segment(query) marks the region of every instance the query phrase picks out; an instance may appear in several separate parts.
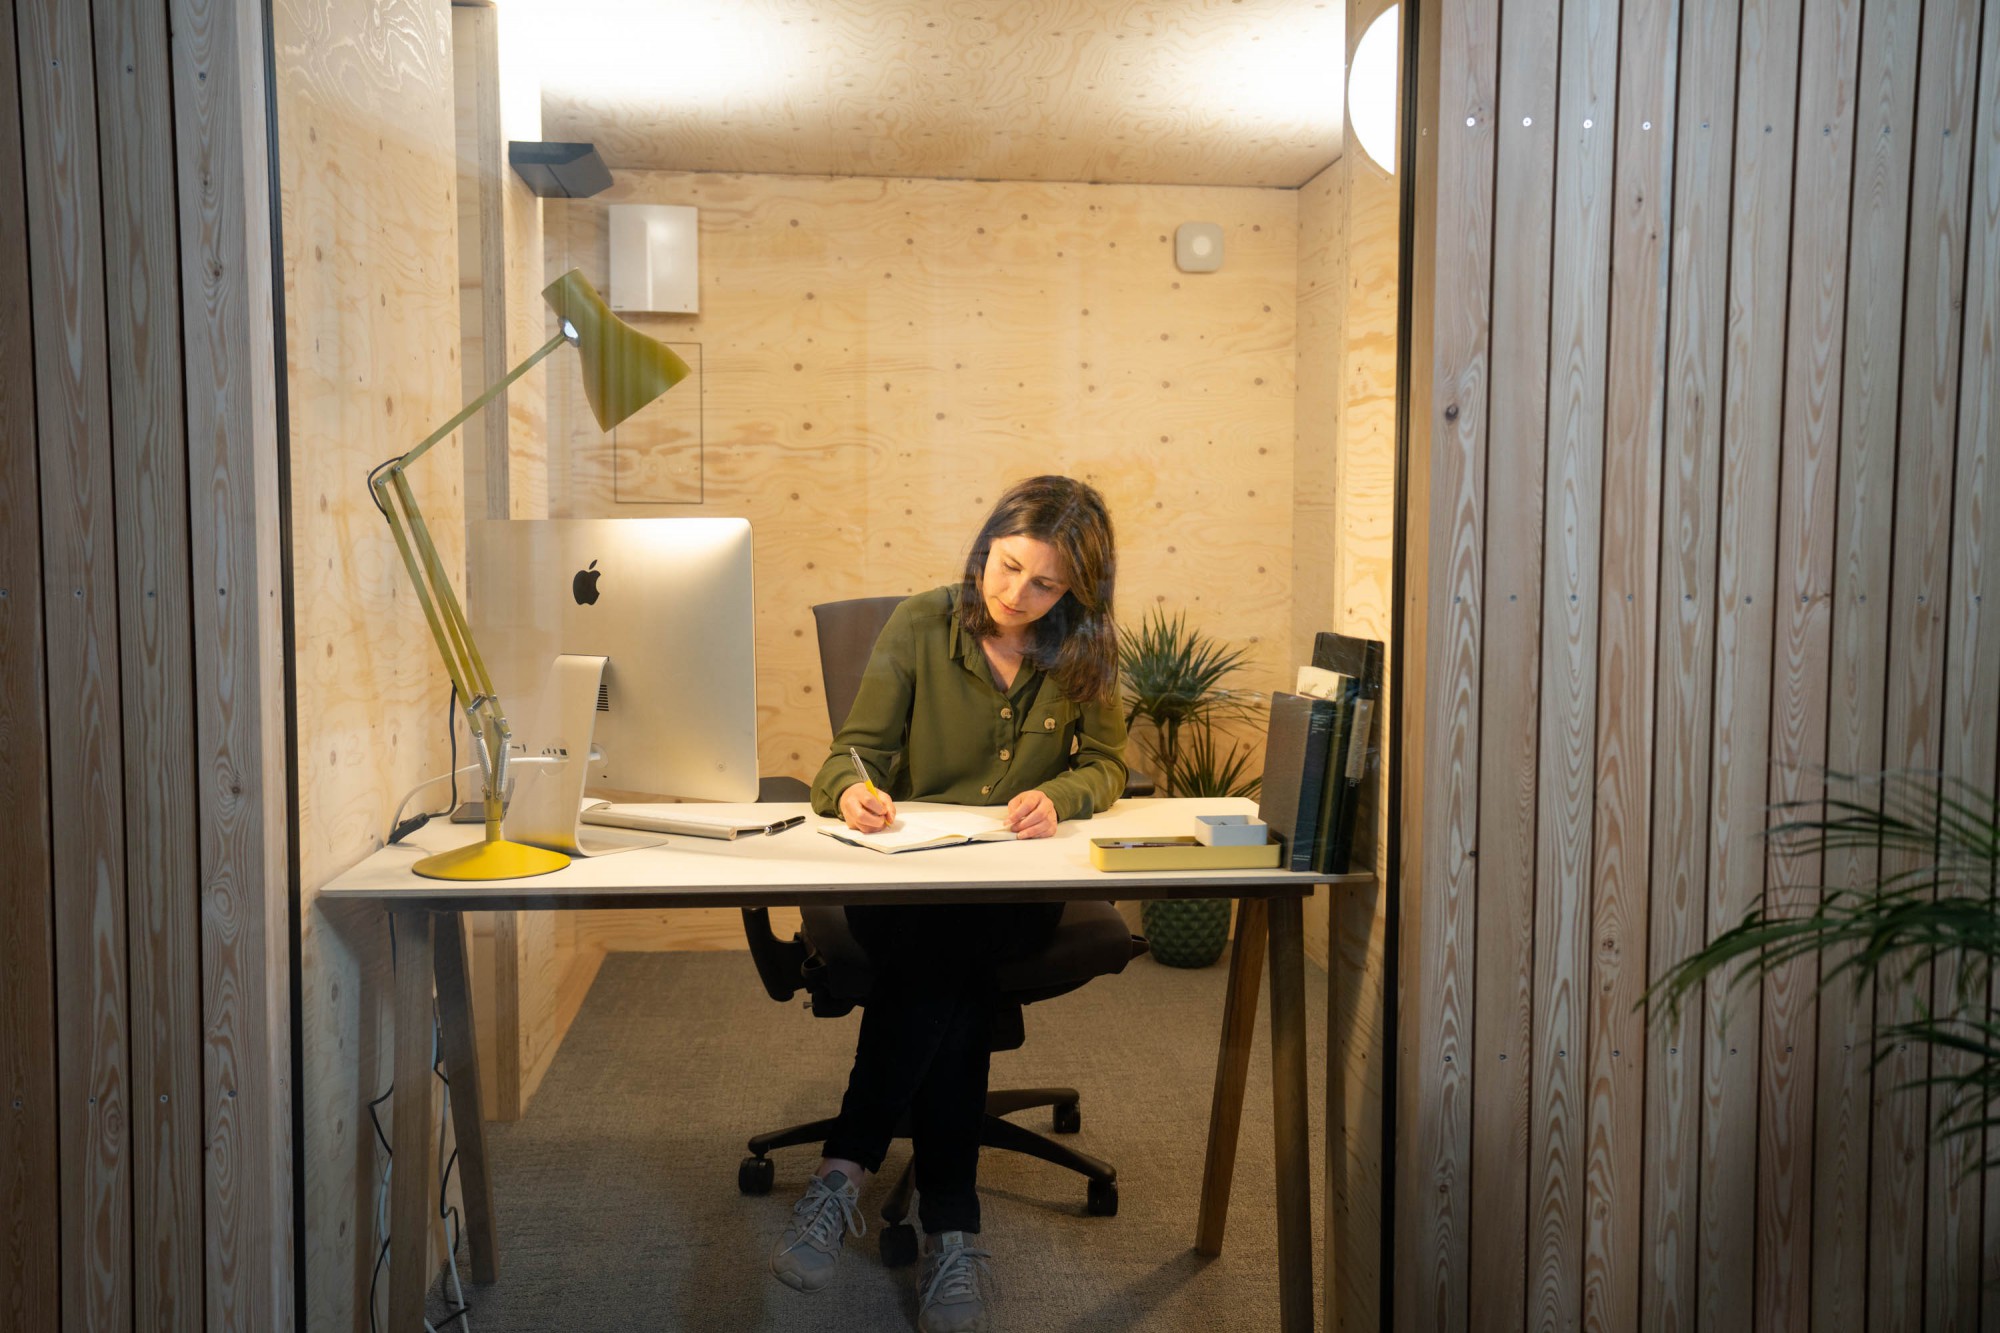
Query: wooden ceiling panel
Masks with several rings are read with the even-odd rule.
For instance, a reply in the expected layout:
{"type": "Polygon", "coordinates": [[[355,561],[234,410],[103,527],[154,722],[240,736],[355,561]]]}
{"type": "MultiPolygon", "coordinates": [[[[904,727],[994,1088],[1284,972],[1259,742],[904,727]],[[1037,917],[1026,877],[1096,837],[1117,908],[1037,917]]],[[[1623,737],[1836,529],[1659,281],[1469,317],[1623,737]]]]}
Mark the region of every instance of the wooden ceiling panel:
{"type": "Polygon", "coordinates": [[[675,0],[673,4],[635,5],[627,0],[510,0],[531,10],[547,138],[593,142],[612,168],[731,172],[1296,187],[1338,157],[1343,142],[1344,0],[675,0]]]}

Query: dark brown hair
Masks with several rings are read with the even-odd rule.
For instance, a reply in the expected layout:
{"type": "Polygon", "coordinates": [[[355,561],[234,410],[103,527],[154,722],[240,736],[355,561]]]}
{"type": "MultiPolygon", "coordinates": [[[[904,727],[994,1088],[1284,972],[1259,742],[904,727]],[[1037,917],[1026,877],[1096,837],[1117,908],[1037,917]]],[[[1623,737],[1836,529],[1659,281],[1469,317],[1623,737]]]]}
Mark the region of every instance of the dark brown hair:
{"type": "Polygon", "coordinates": [[[1068,591],[1030,630],[1029,661],[1050,675],[1070,700],[1087,703],[1113,694],[1118,670],[1118,639],[1112,611],[1116,560],[1111,520],[1101,495],[1090,485],[1064,476],[1042,475],[1017,483],[1001,496],[974,539],[965,564],[959,601],[959,619],[964,630],[981,639],[998,634],[981,593],[981,581],[991,546],[997,539],[1020,535],[1049,544],[1061,560],[1068,591]]]}

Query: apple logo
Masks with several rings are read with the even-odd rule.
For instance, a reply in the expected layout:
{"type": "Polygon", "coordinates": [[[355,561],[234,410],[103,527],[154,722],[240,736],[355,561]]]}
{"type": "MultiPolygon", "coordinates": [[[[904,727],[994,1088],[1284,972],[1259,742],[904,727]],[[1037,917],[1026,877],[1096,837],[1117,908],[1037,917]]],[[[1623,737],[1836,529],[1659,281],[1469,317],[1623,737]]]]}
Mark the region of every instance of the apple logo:
{"type": "Polygon", "coordinates": [[[585,570],[579,571],[573,576],[572,587],[573,597],[577,604],[586,606],[595,604],[599,600],[598,581],[602,573],[596,569],[597,561],[593,560],[585,570]]]}

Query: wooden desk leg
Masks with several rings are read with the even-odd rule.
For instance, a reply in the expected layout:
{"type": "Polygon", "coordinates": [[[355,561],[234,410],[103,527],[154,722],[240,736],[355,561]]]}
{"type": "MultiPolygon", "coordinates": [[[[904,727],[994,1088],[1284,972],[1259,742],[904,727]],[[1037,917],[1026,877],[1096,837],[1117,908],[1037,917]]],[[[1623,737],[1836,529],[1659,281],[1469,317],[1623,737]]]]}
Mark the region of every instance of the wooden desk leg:
{"type": "Polygon", "coordinates": [[[488,1159],[484,1143],[474,1015],[470,997],[465,926],[461,912],[438,912],[434,919],[436,987],[444,1068],[448,1083],[473,1281],[487,1285],[497,1281],[497,1239],[492,1205],[488,1159]]]}
{"type": "Polygon", "coordinates": [[[1222,1247],[1266,943],[1267,899],[1239,899],[1214,1089],[1195,1249],[1206,1256],[1219,1256],[1222,1247]]]}
{"type": "Polygon", "coordinates": [[[1310,1333],[1314,1322],[1310,1205],[1309,1136],[1303,974],[1303,902],[1296,897],[1272,901],[1269,914],[1273,1093],[1281,1326],[1285,1333],[1310,1333]]]}
{"type": "Polygon", "coordinates": [[[432,992],[432,918],[425,908],[401,908],[390,913],[397,949],[394,1044],[393,1167],[390,1186],[390,1232],[388,1329],[395,1333],[421,1333],[430,1269],[430,1232],[436,1216],[432,1202],[435,1174],[431,1108],[432,992]]]}

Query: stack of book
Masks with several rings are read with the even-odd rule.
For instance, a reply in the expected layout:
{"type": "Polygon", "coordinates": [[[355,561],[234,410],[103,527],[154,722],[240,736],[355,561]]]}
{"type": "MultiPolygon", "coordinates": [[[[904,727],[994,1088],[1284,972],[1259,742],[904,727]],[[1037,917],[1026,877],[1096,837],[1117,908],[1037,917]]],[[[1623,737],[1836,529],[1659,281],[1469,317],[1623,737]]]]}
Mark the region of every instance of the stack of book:
{"type": "Polygon", "coordinates": [[[1381,686],[1382,644],[1327,632],[1316,635],[1313,663],[1300,667],[1296,692],[1273,694],[1259,809],[1284,847],[1282,864],[1292,870],[1326,874],[1347,873],[1364,780],[1373,771],[1371,737],[1381,686]]]}

